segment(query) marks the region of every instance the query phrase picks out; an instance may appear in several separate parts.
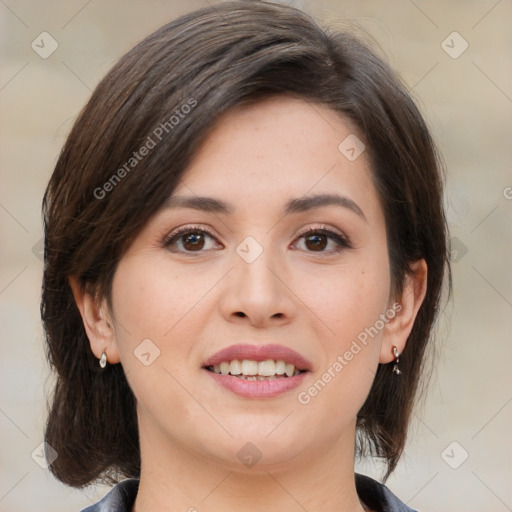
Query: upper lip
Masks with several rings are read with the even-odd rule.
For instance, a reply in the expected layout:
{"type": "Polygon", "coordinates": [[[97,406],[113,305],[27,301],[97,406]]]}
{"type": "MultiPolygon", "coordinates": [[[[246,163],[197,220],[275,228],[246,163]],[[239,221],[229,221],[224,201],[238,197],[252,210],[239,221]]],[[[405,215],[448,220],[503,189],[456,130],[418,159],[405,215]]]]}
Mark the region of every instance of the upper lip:
{"type": "Polygon", "coordinates": [[[298,370],[311,370],[311,363],[305,357],[293,350],[285,346],[274,344],[259,345],[247,344],[235,344],[220,350],[211,356],[204,362],[204,367],[217,365],[224,361],[241,360],[245,359],[248,360],[262,361],[270,359],[275,360],[283,360],[287,363],[292,363],[298,370]]]}

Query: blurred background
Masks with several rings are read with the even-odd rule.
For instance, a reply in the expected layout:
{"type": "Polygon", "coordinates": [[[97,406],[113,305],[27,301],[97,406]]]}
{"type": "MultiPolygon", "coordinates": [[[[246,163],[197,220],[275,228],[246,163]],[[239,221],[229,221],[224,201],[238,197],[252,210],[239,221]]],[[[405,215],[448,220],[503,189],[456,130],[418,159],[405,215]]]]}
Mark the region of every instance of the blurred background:
{"type": "MultiPolygon", "coordinates": [[[[426,117],[445,160],[447,170],[446,205],[451,233],[455,296],[441,314],[437,330],[438,357],[428,395],[414,415],[406,454],[387,484],[406,504],[423,512],[503,512],[512,510],[512,371],[512,273],[510,269],[512,249],[512,0],[454,0],[448,1],[396,0],[392,2],[346,0],[286,1],[306,11],[324,24],[353,31],[377,45],[393,68],[399,72],[426,117]]],[[[0,72],[0,237],[1,384],[0,389],[0,511],[77,511],[99,499],[108,489],[100,485],[81,490],[69,488],[52,478],[41,451],[48,395],[52,381],[44,355],[39,305],[42,270],[42,229],[40,209],[43,193],[69,129],[97,83],[124,52],[159,26],[184,13],[216,3],[212,0],[135,1],[131,0],[0,0],[1,67],[0,72]]],[[[357,470],[379,479],[382,473],[379,463],[357,463],[357,470]]]]}

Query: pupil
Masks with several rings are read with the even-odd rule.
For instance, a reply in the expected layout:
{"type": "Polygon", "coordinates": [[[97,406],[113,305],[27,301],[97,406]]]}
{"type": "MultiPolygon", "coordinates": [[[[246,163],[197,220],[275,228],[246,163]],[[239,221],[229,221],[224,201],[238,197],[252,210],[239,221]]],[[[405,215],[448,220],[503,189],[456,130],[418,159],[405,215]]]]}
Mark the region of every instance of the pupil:
{"type": "Polygon", "coordinates": [[[313,243],[313,247],[317,249],[320,248],[324,248],[324,245],[321,240],[319,240],[322,236],[325,240],[325,235],[321,235],[312,235],[308,237],[308,241],[315,240],[313,243]]]}
{"type": "Polygon", "coordinates": [[[185,237],[185,245],[192,244],[192,247],[198,248],[198,241],[200,244],[200,239],[201,235],[199,234],[190,234],[185,237]]]}

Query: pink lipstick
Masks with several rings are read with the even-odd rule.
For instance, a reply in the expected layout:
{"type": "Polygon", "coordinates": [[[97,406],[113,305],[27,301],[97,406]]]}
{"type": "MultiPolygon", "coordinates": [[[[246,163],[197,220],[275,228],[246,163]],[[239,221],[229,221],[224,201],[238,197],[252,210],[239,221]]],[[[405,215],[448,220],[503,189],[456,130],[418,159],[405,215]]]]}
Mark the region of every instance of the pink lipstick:
{"type": "Polygon", "coordinates": [[[304,379],[311,370],[311,363],[297,352],[284,346],[275,344],[263,345],[237,344],[221,350],[208,358],[202,367],[214,381],[226,389],[241,396],[249,398],[269,398],[277,396],[301,384],[304,379]]]}

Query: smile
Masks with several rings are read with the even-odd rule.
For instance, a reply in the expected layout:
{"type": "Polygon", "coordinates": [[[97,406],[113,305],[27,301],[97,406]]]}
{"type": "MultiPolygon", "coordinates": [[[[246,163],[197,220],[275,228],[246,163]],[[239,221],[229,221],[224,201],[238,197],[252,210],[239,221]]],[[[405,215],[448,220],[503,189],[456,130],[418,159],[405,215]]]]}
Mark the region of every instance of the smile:
{"type": "Polygon", "coordinates": [[[234,376],[240,379],[252,381],[259,380],[272,380],[284,378],[290,378],[303,372],[305,370],[299,370],[293,363],[289,363],[283,360],[277,360],[269,359],[261,361],[246,359],[241,360],[235,359],[230,361],[224,361],[219,364],[207,366],[206,369],[217,374],[228,375],[234,376]]]}
{"type": "Polygon", "coordinates": [[[221,388],[244,398],[271,398],[276,397],[300,385],[308,375],[312,373],[312,364],[305,357],[288,347],[282,345],[272,344],[265,345],[245,343],[229,346],[215,353],[204,361],[201,370],[221,388]]]}

